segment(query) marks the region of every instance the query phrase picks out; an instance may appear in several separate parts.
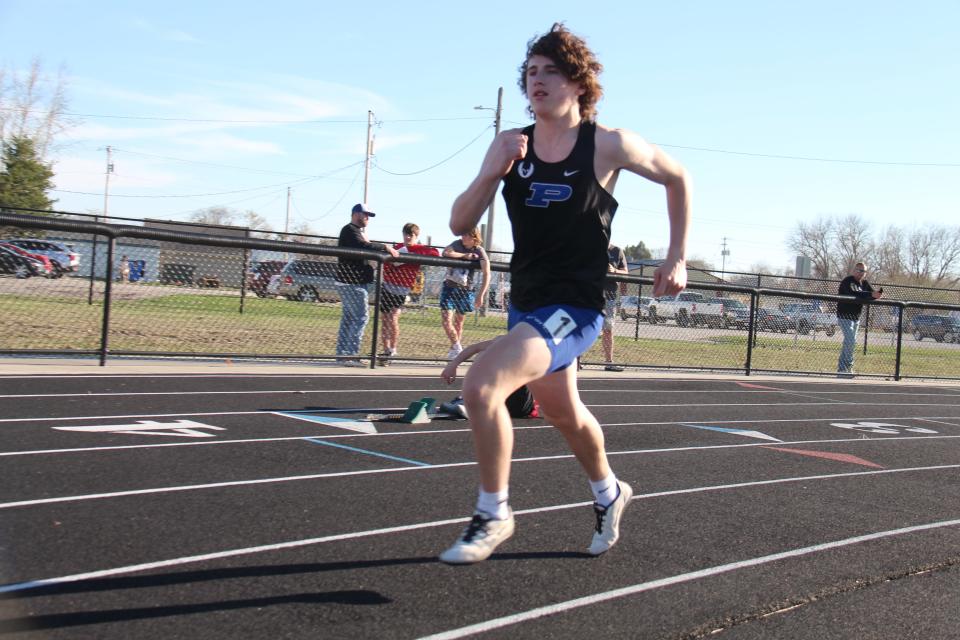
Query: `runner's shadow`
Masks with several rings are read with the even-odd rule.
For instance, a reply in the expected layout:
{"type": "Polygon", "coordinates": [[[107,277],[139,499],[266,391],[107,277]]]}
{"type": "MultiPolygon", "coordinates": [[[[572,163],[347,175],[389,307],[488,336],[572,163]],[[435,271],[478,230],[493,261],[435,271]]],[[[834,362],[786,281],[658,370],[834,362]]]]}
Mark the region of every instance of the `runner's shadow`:
{"type": "Polygon", "coordinates": [[[344,590],[318,593],[303,593],[280,596],[216,602],[102,610],[20,617],[0,620],[0,633],[58,629],[88,625],[121,622],[205,613],[229,611],[293,604],[317,605],[322,604],[349,605],[383,605],[393,601],[375,591],[365,590],[344,590]]]}
{"type": "Polygon", "coordinates": [[[247,578],[261,578],[385,567],[436,563],[436,557],[414,557],[393,559],[345,561],[322,563],[249,566],[142,575],[100,578],[68,583],[46,585],[10,593],[0,598],[20,598],[79,593],[162,587],[247,578]]]}
{"type": "MultiPolygon", "coordinates": [[[[342,561],[322,563],[248,566],[141,575],[99,578],[66,583],[45,585],[0,595],[0,599],[13,599],[68,594],[162,587],[195,584],[216,581],[255,578],[262,578],[341,571],[353,571],[377,568],[423,565],[442,565],[434,555],[417,557],[342,561]]],[[[590,555],[582,552],[562,551],[540,551],[534,552],[497,553],[488,560],[493,562],[532,560],[567,559],[593,559],[590,555]]]]}

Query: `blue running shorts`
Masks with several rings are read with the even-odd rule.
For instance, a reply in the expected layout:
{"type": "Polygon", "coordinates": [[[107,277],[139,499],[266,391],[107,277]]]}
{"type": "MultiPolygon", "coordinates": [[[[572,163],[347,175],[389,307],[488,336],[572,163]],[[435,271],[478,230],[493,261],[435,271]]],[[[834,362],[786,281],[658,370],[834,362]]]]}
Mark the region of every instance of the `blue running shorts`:
{"type": "Polygon", "coordinates": [[[508,315],[508,330],[520,323],[525,322],[537,330],[544,339],[551,353],[551,360],[548,373],[553,373],[564,369],[571,365],[579,356],[590,348],[600,334],[604,320],[603,313],[597,310],[566,305],[548,305],[529,312],[519,311],[511,305],[508,315]]]}

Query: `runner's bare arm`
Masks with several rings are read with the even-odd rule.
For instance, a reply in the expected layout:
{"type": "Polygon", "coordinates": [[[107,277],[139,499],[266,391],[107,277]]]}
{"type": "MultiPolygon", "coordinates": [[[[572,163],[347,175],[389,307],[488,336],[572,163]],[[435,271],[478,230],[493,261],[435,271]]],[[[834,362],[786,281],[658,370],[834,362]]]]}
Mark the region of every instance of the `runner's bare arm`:
{"type": "Polygon", "coordinates": [[[485,210],[495,196],[500,181],[512,168],[514,161],[521,159],[526,155],[527,137],[521,133],[521,129],[513,129],[500,133],[488,149],[479,173],[464,192],[455,201],[451,211],[450,228],[455,235],[460,235],[476,227],[485,210]]]}
{"type": "Polygon", "coordinates": [[[674,295],[686,287],[686,251],[690,214],[691,181],[686,169],[658,147],[647,142],[631,131],[620,129],[600,129],[597,138],[598,149],[596,172],[601,184],[615,183],[618,169],[625,169],[665,187],[668,213],[670,225],[670,243],[666,258],[654,275],[654,296],[674,295]]]}

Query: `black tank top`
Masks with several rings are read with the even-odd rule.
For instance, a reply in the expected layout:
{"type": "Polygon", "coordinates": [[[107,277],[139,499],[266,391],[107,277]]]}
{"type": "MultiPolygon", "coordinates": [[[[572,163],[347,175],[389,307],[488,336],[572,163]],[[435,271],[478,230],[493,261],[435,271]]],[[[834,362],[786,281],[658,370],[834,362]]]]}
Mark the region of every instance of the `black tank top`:
{"type": "Polygon", "coordinates": [[[511,262],[511,304],[524,312],[552,304],[562,304],[604,310],[604,282],[608,269],[607,250],[610,238],[610,228],[618,203],[597,181],[594,166],[596,123],[582,122],[574,148],[566,159],[555,163],[540,161],[534,150],[534,125],[522,130],[528,137],[527,155],[524,160],[516,162],[504,179],[503,193],[513,232],[514,250],[511,262]]]}

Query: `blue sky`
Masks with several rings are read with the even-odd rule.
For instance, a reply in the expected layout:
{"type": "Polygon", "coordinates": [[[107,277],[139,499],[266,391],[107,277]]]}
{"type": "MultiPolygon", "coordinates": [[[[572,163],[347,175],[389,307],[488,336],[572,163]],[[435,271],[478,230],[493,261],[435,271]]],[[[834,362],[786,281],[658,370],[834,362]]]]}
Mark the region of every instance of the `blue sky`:
{"type": "MultiPolygon", "coordinates": [[[[257,212],[279,231],[285,224],[287,186],[292,188],[291,227],[306,223],[318,233],[334,235],[347,220],[350,206],[363,198],[363,159],[368,109],[376,115],[375,167],[370,174],[369,202],[378,215],[371,227],[372,238],[399,241],[402,224],[413,220],[436,245],[452,239],[446,224],[451,203],[473,178],[492,135],[492,113],[473,106],[495,107],[498,86],[504,88],[504,127],[529,123],[516,81],[527,40],[559,21],[586,38],[605,66],[599,121],[627,128],[660,145],[690,169],[695,186],[689,255],[720,265],[721,239],[728,238],[727,270],[792,266],[795,259],[783,242],[799,221],[856,214],[870,221],[877,232],[889,225],[957,224],[960,175],[960,38],[960,2],[800,2],[796,3],[687,1],[674,3],[486,2],[463,7],[437,2],[316,3],[287,0],[233,3],[4,0],[0,5],[0,66],[23,70],[38,56],[48,72],[66,69],[71,113],[83,114],[55,156],[58,209],[82,212],[102,211],[106,145],[115,149],[109,213],[120,216],[186,219],[192,211],[216,205],[257,212]]],[[[618,182],[614,242],[664,248],[669,238],[663,189],[629,174],[618,182]]],[[[509,228],[502,202],[497,203],[495,247],[510,249],[509,228]]]]}

